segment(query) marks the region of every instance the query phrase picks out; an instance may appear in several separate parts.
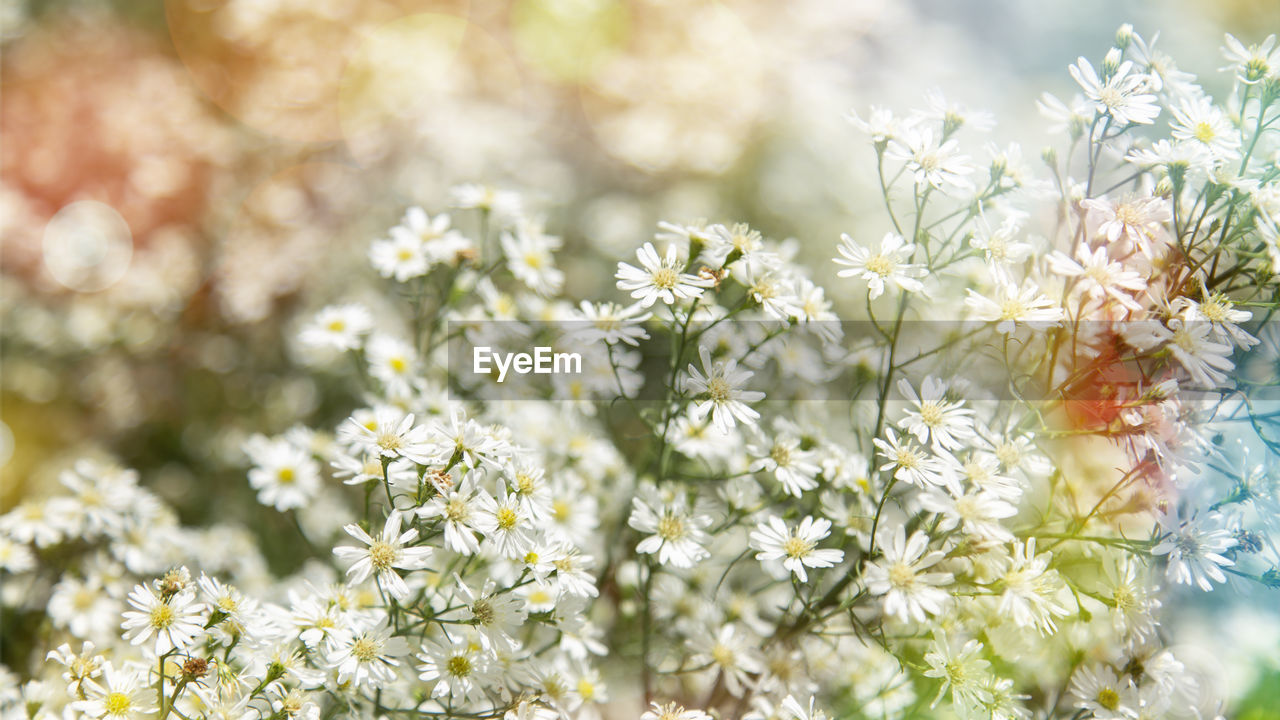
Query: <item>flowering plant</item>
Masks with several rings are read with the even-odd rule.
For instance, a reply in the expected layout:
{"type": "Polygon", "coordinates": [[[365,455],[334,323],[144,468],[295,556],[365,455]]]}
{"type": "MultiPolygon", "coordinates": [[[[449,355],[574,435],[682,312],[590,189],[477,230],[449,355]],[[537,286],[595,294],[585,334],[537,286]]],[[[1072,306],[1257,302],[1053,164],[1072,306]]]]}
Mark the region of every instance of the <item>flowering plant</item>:
{"type": "Polygon", "coordinates": [[[827,289],[787,242],[774,242],[743,224],[666,223],[616,268],[617,294],[599,299],[568,298],[555,253],[561,244],[515,193],[477,186],[457,187],[448,214],[413,208],[368,250],[372,267],[387,281],[382,305],[342,302],[319,310],[296,335],[297,356],[363,393],[342,423],[251,437],[243,446],[257,500],[291,520],[309,562],[280,578],[236,529],[187,527],[133,472],[84,461],[62,475],[66,493],[25,503],[0,519],[0,559],[10,582],[28,583],[45,625],[24,692],[5,701],[33,718],[65,713],[107,719],[388,717],[894,718],[951,712],[962,718],[1214,718],[1226,708],[1189,659],[1171,650],[1160,612],[1177,586],[1265,593],[1280,585],[1276,411],[1277,353],[1280,186],[1273,124],[1280,115],[1280,63],[1271,40],[1251,48],[1227,37],[1231,95],[1219,104],[1147,39],[1125,26],[1098,67],[1083,57],[1068,69],[1080,94],[1040,100],[1065,142],[1042,153],[1043,179],[1013,146],[995,150],[984,168],[963,154],[967,132],[988,120],[934,96],[930,112],[853,114],[853,124],[868,134],[887,231],[830,244],[827,289]],[[496,337],[580,352],[578,371],[494,394],[492,379],[465,372],[450,349],[496,337]],[[840,323],[834,297],[863,313],[840,323]]]}

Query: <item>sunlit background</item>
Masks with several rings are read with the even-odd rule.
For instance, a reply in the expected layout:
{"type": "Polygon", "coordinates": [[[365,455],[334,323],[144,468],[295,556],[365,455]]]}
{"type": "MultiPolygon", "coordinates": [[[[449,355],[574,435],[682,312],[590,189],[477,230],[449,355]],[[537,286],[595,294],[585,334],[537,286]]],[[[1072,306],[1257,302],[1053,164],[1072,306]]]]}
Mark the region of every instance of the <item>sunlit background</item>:
{"type": "MultiPolygon", "coordinates": [[[[1223,31],[1254,43],[1280,24],[1280,4],[1268,0],[1045,3],[937,0],[513,0],[125,0],[89,2],[1,1],[0,234],[3,238],[0,514],[54,486],[57,473],[79,456],[97,455],[140,470],[144,481],[193,523],[240,522],[269,537],[281,531],[281,517],[251,500],[240,443],[251,432],[281,432],[297,421],[338,422],[356,399],[320,374],[299,369],[286,338],[319,305],[347,298],[378,304],[364,257],[369,242],[415,203],[436,211],[455,182],[479,182],[520,191],[548,210],[547,225],[567,241],[560,258],[572,296],[588,296],[612,285],[613,261],[648,236],[657,220],[745,221],[776,238],[796,238],[801,255],[823,267],[841,233],[882,232],[870,150],[845,119],[850,109],[923,107],[926,91],[940,87],[951,101],[996,114],[992,142],[1018,142],[1031,162],[1050,138],[1032,100],[1043,90],[1070,91],[1065,67],[1082,53],[1100,57],[1123,21],[1152,36],[1215,93],[1229,80],[1213,76],[1223,31]]],[[[1249,604],[1232,611],[1187,605],[1184,632],[1220,660],[1218,678],[1247,709],[1279,706],[1280,626],[1249,604]]],[[[21,618],[5,617],[0,660],[23,648],[21,618]]],[[[284,543],[263,543],[276,571],[292,570],[299,554],[284,543]]],[[[861,298],[834,298],[852,308],[861,298]]]]}

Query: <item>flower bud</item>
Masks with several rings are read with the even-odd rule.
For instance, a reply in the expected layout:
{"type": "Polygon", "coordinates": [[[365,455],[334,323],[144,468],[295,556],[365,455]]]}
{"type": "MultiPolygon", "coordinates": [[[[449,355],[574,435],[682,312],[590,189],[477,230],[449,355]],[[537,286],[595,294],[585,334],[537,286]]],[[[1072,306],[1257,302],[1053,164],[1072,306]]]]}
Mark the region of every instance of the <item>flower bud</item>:
{"type": "Polygon", "coordinates": [[[1108,79],[1115,75],[1119,68],[1122,61],[1122,51],[1118,48],[1113,48],[1107,52],[1104,58],[1102,66],[1102,75],[1104,79],[1108,79]]]}
{"type": "Polygon", "coordinates": [[[1126,23],[1118,28],[1115,37],[1115,46],[1121,50],[1127,50],[1133,39],[1134,35],[1132,24],[1126,23]]]}

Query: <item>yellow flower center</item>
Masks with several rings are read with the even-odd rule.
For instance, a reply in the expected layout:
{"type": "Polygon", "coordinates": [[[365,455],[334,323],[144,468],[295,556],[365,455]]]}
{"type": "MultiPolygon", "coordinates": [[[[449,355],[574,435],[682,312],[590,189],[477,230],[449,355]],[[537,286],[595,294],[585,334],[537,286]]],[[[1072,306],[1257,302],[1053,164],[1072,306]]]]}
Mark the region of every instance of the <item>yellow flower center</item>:
{"type": "Polygon", "coordinates": [[[668,540],[675,540],[684,536],[685,532],[684,524],[681,518],[671,515],[665,515],[658,521],[657,534],[662,538],[668,540]]]}
{"type": "Polygon", "coordinates": [[[464,655],[456,655],[449,658],[446,664],[446,671],[451,675],[455,677],[465,677],[471,674],[472,670],[472,664],[469,658],[464,655]]]}
{"type": "Polygon", "coordinates": [[[936,427],[942,424],[944,417],[942,409],[938,404],[931,402],[926,402],[921,405],[919,413],[923,422],[930,427],[936,427]]]}
{"type": "Polygon", "coordinates": [[[730,400],[732,392],[730,384],[723,377],[715,376],[708,380],[708,388],[707,392],[711,400],[717,404],[721,404],[730,400]]]}
{"type": "Polygon", "coordinates": [[[375,569],[381,571],[390,568],[395,561],[398,553],[392,545],[382,541],[376,541],[369,547],[369,554],[371,562],[375,569]]]}
{"type": "Polygon", "coordinates": [[[1205,144],[1211,143],[1215,139],[1216,134],[1211,124],[1206,121],[1202,121],[1195,126],[1193,136],[1199,141],[1205,144]]]}
{"type": "Polygon", "coordinates": [[[881,254],[877,254],[868,258],[865,262],[865,269],[882,277],[886,277],[892,274],[895,264],[891,259],[881,254]]]}
{"type": "Polygon", "coordinates": [[[161,603],[151,609],[149,618],[152,628],[164,629],[170,627],[173,623],[175,618],[175,614],[171,606],[165,603],[161,603]]]}
{"type": "Polygon", "coordinates": [[[498,509],[495,517],[498,528],[505,531],[509,531],[515,528],[518,523],[518,516],[515,510],[505,506],[498,509]]]}
{"type": "Polygon", "coordinates": [[[110,692],[104,699],[103,703],[107,715],[116,716],[122,716],[128,713],[132,706],[131,698],[126,694],[118,692],[110,692]]]}
{"type": "Polygon", "coordinates": [[[1097,693],[1096,701],[1105,709],[1114,711],[1120,706],[1120,698],[1118,692],[1112,688],[1103,688],[1097,693]]]}
{"type": "Polygon", "coordinates": [[[668,290],[673,288],[678,284],[679,276],[675,269],[665,266],[663,266],[652,272],[652,284],[659,289],[668,290]]]}
{"type": "Polygon", "coordinates": [[[284,468],[280,468],[277,472],[277,479],[280,484],[292,484],[295,480],[295,471],[291,468],[286,467],[284,468]]]}
{"type": "Polygon", "coordinates": [[[793,536],[787,539],[782,546],[785,553],[789,558],[798,559],[802,558],[811,552],[815,546],[813,542],[793,536]]]}
{"type": "Polygon", "coordinates": [[[361,662],[366,663],[374,661],[378,657],[379,645],[375,640],[368,637],[362,636],[354,641],[351,648],[351,655],[361,662]]]}

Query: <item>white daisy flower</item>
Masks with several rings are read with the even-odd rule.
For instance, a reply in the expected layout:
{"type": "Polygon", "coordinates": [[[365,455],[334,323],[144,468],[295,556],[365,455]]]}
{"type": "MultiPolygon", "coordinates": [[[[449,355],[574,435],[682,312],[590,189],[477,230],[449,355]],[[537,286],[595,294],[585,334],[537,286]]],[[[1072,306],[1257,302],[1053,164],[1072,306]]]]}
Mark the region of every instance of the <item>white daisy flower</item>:
{"type": "Polygon", "coordinates": [[[389,460],[404,458],[423,465],[432,464],[438,460],[442,451],[428,436],[427,426],[414,426],[415,416],[390,406],[378,407],[370,416],[359,419],[354,415],[346,420],[339,430],[340,438],[357,446],[360,450],[389,460]]]}
{"type": "Polygon", "coordinates": [[[1109,115],[1118,126],[1133,124],[1151,124],[1159,114],[1160,109],[1156,96],[1147,92],[1147,78],[1139,72],[1130,73],[1134,68],[1132,61],[1124,61],[1104,80],[1100,79],[1093,67],[1084,57],[1079,57],[1076,64],[1069,67],[1070,74],[1081,87],[1085,95],[1094,102],[1095,110],[1099,115],[1109,115]]]}
{"type": "Polygon", "coordinates": [[[1003,284],[997,287],[994,299],[983,296],[968,288],[965,303],[974,313],[974,319],[985,322],[995,322],[997,332],[1007,334],[1012,332],[1018,323],[1027,323],[1034,327],[1045,323],[1056,324],[1065,316],[1064,310],[1052,300],[1043,294],[1032,281],[1028,280],[1020,287],[1013,284],[1003,284]]]}
{"type": "Polygon", "coordinates": [[[1103,197],[1082,199],[1081,206],[1089,211],[1089,221],[1097,223],[1096,237],[1104,238],[1115,247],[1110,248],[1111,256],[1123,258],[1136,249],[1150,260],[1160,254],[1174,241],[1165,227],[1173,218],[1170,203],[1161,197],[1136,197],[1118,201],[1103,197]]]}
{"type": "Polygon", "coordinates": [[[899,390],[913,406],[899,422],[899,426],[914,434],[921,443],[930,442],[946,450],[955,450],[961,447],[964,441],[974,437],[973,410],[962,407],[963,401],[951,401],[946,399],[947,385],[935,377],[927,376],[922,383],[919,396],[906,378],[900,379],[898,385],[899,390]]]}
{"type": "Polygon", "coordinates": [[[749,444],[746,449],[755,458],[748,467],[748,472],[771,472],[787,493],[798,498],[805,492],[817,488],[818,484],[816,478],[822,471],[816,461],[816,454],[813,450],[801,450],[801,439],[787,432],[781,432],[776,435],[771,443],[765,442],[763,438],[753,444],[749,444]]]}
{"type": "Polygon", "coordinates": [[[393,232],[389,238],[377,239],[370,244],[369,255],[370,264],[383,278],[393,278],[398,282],[404,283],[413,278],[426,275],[430,268],[423,240],[410,233],[397,233],[393,232]]]}
{"type": "Polygon", "coordinates": [[[587,325],[582,328],[573,327],[573,337],[586,344],[602,341],[611,344],[622,342],[632,346],[638,346],[640,340],[648,339],[649,335],[641,324],[652,316],[639,303],[624,307],[610,302],[592,303],[584,300],[581,304],[579,316],[587,325]]]}
{"type": "Polygon", "coordinates": [[[353,303],[325,307],[300,331],[299,340],[302,344],[313,347],[343,351],[359,348],[363,337],[373,329],[373,317],[370,311],[363,305],[353,303]]]}
{"type": "Polygon", "coordinates": [[[616,276],[618,289],[630,292],[632,297],[638,299],[641,307],[647,308],[659,300],[669,305],[700,296],[704,289],[713,285],[713,280],[696,276],[683,272],[684,265],[674,244],[668,245],[665,256],[660,258],[651,243],[647,242],[637,253],[637,257],[643,267],[639,268],[619,261],[616,276]]]}
{"type": "Polygon", "coordinates": [[[1128,680],[1120,680],[1114,671],[1104,666],[1082,666],[1072,677],[1068,693],[1077,699],[1076,707],[1091,712],[1094,720],[1133,720],[1137,718],[1138,696],[1136,690],[1128,680]]]}
{"type": "Polygon", "coordinates": [[[472,555],[479,551],[479,541],[476,535],[477,525],[480,520],[481,507],[477,499],[481,492],[476,486],[469,474],[454,488],[438,494],[416,511],[421,519],[439,518],[443,522],[445,545],[449,550],[465,555],[472,555]]]}
{"type": "Polygon", "coordinates": [[[750,547],[757,550],[756,558],[764,562],[782,561],[780,566],[793,574],[802,582],[808,582],[806,567],[825,568],[834,566],[844,559],[843,551],[836,549],[817,549],[817,543],[829,536],[831,524],[829,520],[806,516],[796,528],[789,528],[780,517],[771,515],[766,522],[759,523],[750,536],[750,547]]]}
{"type": "Polygon", "coordinates": [[[688,709],[674,702],[663,704],[653,701],[649,709],[640,716],[640,720],[712,720],[711,716],[701,710],[693,709],[688,709]]]}
{"type": "Polygon", "coordinates": [[[283,512],[293,509],[307,507],[320,491],[321,482],[319,465],[308,451],[283,438],[270,439],[259,435],[250,439],[245,448],[255,466],[248,472],[248,480],[251,487],[258,491],[258,502],[283,512]]]}
{"type": "Polygon", "coordinates": [[[1071,290],[1093,300],[1104,301],[1109,299],[1130,310],[1138,311],[1143,309],[1130,293],[1140,294],[1147,289],[1147,284],[1142,275],[1111,259],[1104,246],[1091,250],[1086,244],[1082,243],[1077,246],[1074,259],[1059,251],[1050,254],[1047,259],[1049,269],[1060,276],[1078,278],[1071,290]]]}
{"type": "Polygon", "coordinates": [[[435,698],[446,697],[455,701],[463,701],[482,695],[488,685],[495,677],[490,654],[484,651],[484,645],[464,635],[455,639],[445,638],[427,643],[418,658],[424,662],[419,667],[421,680],[434,684],[430,695],[435,698]]]}
{"type": "Polygon", "coordinates": [[[479,493],[474,497],[478,512],[474,521],[474,526],[485,535],[485,540],[502,556],[515,559],[524,555],[528,547],[528,533],[533,526],[521,496],[515,493],[509,493],[504,482],[499,488],[499,496],[495,498],[487,493],[479,493]]]}
{"type": "Polygon", "coordinates": [[[689,568],[711,555],[704,547],[709,538],[704,529],[712,524],[712,517],[695,513],[688,505],[683,492],[676,492],[665,501],[654,492],[644,493],[651,497],[647,500],[639,496],[633,498],[628,524],[632,528],[647,535],[636,547],[637,552],[643,554],[656,554],[660,564],[681,568],[689,568]]]}
{"type": "Polygon", "coordinates": [[[368,343],[365,352],[368,363],[368,372],[381,383],[389,397],[404,397],[409,395],[418,373],[418,361],[417,352],[411,344],[400,339],[385,335],[374,335],[368,343]]]}
{"type": "Polygon", "coordinates": [[[176,648],[181,649],[191,645],[197,637],[203,635],[205,605],[195,601],[194,592],[190,589],[183,589],[166,597],[143,585],[137,585],[128,596],[128,602],[135,609],[124,612],[122,627],[126,630],[124,637],[134,645],[142,645],[154,636],[154,650],[157,655],[163,655],[176,648]]]}
{"type": "Polygon", "coordinates": [[[457,577],[457,589],[464,605],[462,616],[464,620],[472,623],[486,647],[504,652],[516,650],[521,644],[514,636],[526,621],[527,615],[522,600],[512,593],[498,591],[498,586],[493,579],[486,580],[481,590],[477,593],[457,577]]]}
{"type": "Polygon", "coordinates": [[[1273,76],[1280,61],[1280,49],[1276,45],[1276,38],[1274,34],[1267,36],[1262,43],[1251,45],[1247,47],[1231,34],[1225,34],[1225,45],[1222,49],[1223,56],[1233,64],[1220,69],[1225,70],[1234,70],[1239,81],[1245,84],[1255,84],[1273,76]]]}
{"type": "Polygon", "coordinates": [[[965,191],[974,188],[969,176],[974,170],[968,157],[958,153],[959,145],[954,138],[935,140],[932,128],[906,128],[899,136],[890,140],[885,156],[905,164],[906,170],[913,176],[917,189],[928,185],[945,193],[949,189],[965,191]]]}
{"type": "Polygon", "coordinates": [[[427,567],[430,547],[406,547],[418,538],[418,529],[410,528],[401,533],[402,516],[399,510],[392,510],[388,516],[380,535],[375,539],[357,525],[349,524],[343,527],[349,535],[363,543],[366,547],[341,546],[334,549],[334,554],[344,561],[353,563],[346,571],[351,583],[361,583],[373,574],[378,585],[391,597],[398,600],[409,598],[410,590],[396,569],[413,570],[427,567]]]}
{"type": "Polygon", "coordinates": [[[762,392],[742,389],[753,372],[738,367],[737,361],[732,358],[713,362],[709,350],[703,345],[699,351],[705,375],[690,363],[687,369],[689,377],[685,378],[685,390],[697,396],[692,405],[692,415],[695,420],[701,420],[709,415],[720,432],[727,435],[738,421],[751,426],[759,419],[760,415],[746,404],[762,400],[766,395],[762,392]]]}
{"type": "Polygon", "coordinates": [[[90,717],[105,720],[134,720],[154,714],[157,709],[154,705],[154,692],[140,672],[129,668],[116,668],[109,661],[102,664],[100,679],[88,679],[83,682],[85,699],[71,703],[72,708],[90,717]]]}
{"type": "Polygon", "coordinates": [[[564,282],[564,273],[555,267],[552,252],[560,247],[560,238],[545,234],[538,223],[526,220],[517,224],[513,232],[505,230],[499,237],[508,268],[517,279],[539,295],[547,296],[558,293],[564,282]]]}
{"type": "Polygon", "coordinates": [[[385,687],[394,682],[403,657],[409,653],[409,646],[403,637],[392,637],[392,629],[383,616],[376,624],[368,628],[340,629],[333,635],[327,661],[336,672],[338,683],[351,683],[358,688],[374,690],[385,687]]]}
{"type": "Polygon", "coordinates": [[[915,250],[914,244],[906,242],[901,235],[890,232],[881,239],[878,250],[873,251],[857,243],[847,234],[841,234],[842,243],[836,248],[841,257],[832,259],[835,264],[850,268],[837,272],[838,277],[858,277],[868,282],[869,298],[873,300],[883,294],[886,283],[891,283],[903,290],[913,292],[923,290],[923,284],[918,278],[924,277],[927,271],[923,266],[908,262],[915,250]]]}
{"type": "Polygon", "coordinates": [[[929,537],[920,531],[915,531],[908,540],[903,526],[898,526],[887,543],[882,546],[882,557],[866,566],[863,576],[868,592],[875,596],[884,596],[884,612],[903,621],[914,619],[923,623],[929,615],[938,615],[950,599],[950,594],[939,586],[952,584],[955,576],[946,572],[931,572],[927,570],[945,558],[945,554],[939,550],[928,551],[929,537]]]}
{"type": "Polygon", "coordinates": [[[1037,555],[1035,538],[1030,538],[1026,542],[1014,541],[1008,565],[1000,579],[1003,591],[1000,597],[999,610],[1002,616],[1012,618],[1016,625],[1023,627],[1035,627],[1046,637],[1056,631],[1055,618],[1066,616],[1069,610],[1058,602],[1057,597],[1065,587],[1056,570],[1048,567],[1053,555],[1047,552],[1037,555]]]}
{"type": "Polygon", "coordinates": [[[1167,556],[1166,576],[1177,584],[1195,584],[1206,592],[1212,590],[1213,582],[1224,583],[1227,579],[1221,568],[1234,566],[1235,562],[1223,554],[1238,544],[1230,530],[1221,527],[1222,517],[1218,512],[1210,512],[1203,518],[1180,519],[1175,513],[1167,513],[1159,518],[1159,525],[1166,533],[1152,550],[1153,554],[1167,556]]]}

